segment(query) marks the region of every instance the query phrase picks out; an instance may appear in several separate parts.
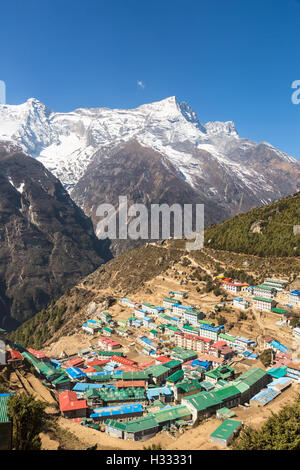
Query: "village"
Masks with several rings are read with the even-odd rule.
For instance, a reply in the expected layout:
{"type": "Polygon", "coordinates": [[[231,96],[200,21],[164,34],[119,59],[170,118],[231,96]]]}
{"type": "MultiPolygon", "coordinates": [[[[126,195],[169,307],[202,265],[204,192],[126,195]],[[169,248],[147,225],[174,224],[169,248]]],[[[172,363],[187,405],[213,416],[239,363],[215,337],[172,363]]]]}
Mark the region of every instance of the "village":
{"type": "MultiPolygon", "coordinates": [[[[218,448],[228,448],[237,435],[254,411],[258,413],[289,390],[298,390],[300,379],[300,364],[297,352],[300,328],[292,326],[288,312],[300,309],[300,290],[289,288],[288,280],[266,278],[261,285],[252,286],[221,274],[216,276],[227,296],[222,305],[211,305],[202,312],[201,305],[195,305],[188,290],[171,290],[154,305],[151,296],[139,300],[125,297],[120,298],[117,305],[106,311],[100,311],[96,303],[92,303],[87,311],[88,319],[82,323],[81,334],[89,339],[90,346],[79,348],[71,354],[63,351],[56,355],[51,349],[40,351],[7,341],[4,333],[0,342],[0,368],[6,366],[17,372],[29,367],[57,400],[60,416],[78,425],[99,432],[99,441],[104,434],[117,440],[144,442],[164,433],[173,436],[180,436],[213,418],[219,422],[206,438],[218,448]],[[245,312],[252,309],[258,322],[264,323],[264,316],[270,314],[276,318],[275,327],[287,330],[286,337],[290,339],[286,345],[274,335],[246,337],[227,332],[227,323],[219,324],[217,320],[208,315],[209,311],[216,312],[229,306],[234,310],[245,312]],[[259,358],[263,351],[269,351],[271,359],[269,367],[260,367],[259,358]]],[[[10,394],[0,394],[2,434],[6,432],[8,441],[11,428],[5,409],[10,394]]]]}

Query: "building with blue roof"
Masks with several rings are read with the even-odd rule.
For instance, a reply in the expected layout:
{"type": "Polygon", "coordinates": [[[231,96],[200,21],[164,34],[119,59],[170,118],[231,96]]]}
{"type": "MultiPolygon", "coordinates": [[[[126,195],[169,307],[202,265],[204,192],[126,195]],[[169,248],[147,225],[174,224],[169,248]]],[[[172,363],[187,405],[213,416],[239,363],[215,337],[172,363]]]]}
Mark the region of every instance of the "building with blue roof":
{"type": "Polygon", "coordinates": [[[289,377],[282,377],[274,380],[269,384],[266,386],[269,388],[276,389],[274,390],[280,391],[284,390],[290,386],[293,382],[293,380],[289,377]]]}
{"type": "Polygon", "coordinates": [[[223,325],[217,326],[213,326],[205,324],[199,324],[198,329],[199,327],[199,336],[211,339],[215,341],[218,339],[218,335],[224,331],[224,327],[223,325]]]}
{"type": "Polygon", "coordinates": [[[269,344],[274,350],[278,350],[284,353],[286,353],[290,350],[285,346],[281,344],[281,343],[276,340],[272,340],[269,344]]]}
{"type": "Polygon", "coordinates": [[[112,385],[103,384],[85,383],[76,383],[72,390],[76,392],[84,392],[89,389],[99,389],[105,387],[105,388],[116,389],[116,387],[112,385]]]}
{"type": "Polygon", "coordinates": [[[73,380],[77,380],[84,379],[87,375],[80,369],[76,367],[69,367],[71,368],[67,368],[65,371],[69,377],[73,380]]]}
{"type": "Polygon", "coordinates": [[[300,306],[300,291],[298,290],[294,290],[289,293],[289,301],[291,305],[296,306],[300,306]]]}
{"type": "Polygon", "coordinates": [[[169,387],[163,387],[150,388],[146,391],[146,395],[148,399],[148,400],[152,401],[158,399],[162,399],[164,396],[165,401],[172,401],[173,394],[173,390],[169,387]]]}
{"type": "Polygon", "coordinates": [[[60,369],[61,367],[61,362],[58,361],[54,359],[50,359],[50,364],[54,366],[56,369],[60,369]]]}
{"type": "Polygon", "coordinates": [[[96,421],[103,421],[107,419],[107,417],[112,417],[115,419],[121,419],[135,417],[142,416],[144,410],[142,404],[137,403],[135,404],[125,405],[104,407],[98,408],[94,408],[90,416],[92,418],[96,421]]]}
{"type": "Polygon", "coordinates": [[[258,406],[256,407],[264,406],[270,402],[279,395],[280,395],[280,391],[276,390],[272,388],[267,388],[262,390],[257,394],[251,398],[249,402],[250,406],[258,406]]]}

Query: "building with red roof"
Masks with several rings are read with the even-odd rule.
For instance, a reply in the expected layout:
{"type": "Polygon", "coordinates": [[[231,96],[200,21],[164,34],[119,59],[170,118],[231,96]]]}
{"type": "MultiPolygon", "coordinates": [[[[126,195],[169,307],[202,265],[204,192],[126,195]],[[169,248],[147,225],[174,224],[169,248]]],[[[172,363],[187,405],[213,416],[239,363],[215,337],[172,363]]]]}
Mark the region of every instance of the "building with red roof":
{"type": "Polygon", "coordinates": [[[226,290],[232,293],[236,293],[240,291],[242,287],[247,287],[248,285],[248,284],[235,281],[236,282],[229,281],[225,279],[223,279],[222,282],[222,287],[226,290]]]}
{"type": "Polygon", "coordinates": [[[216,367],[222,364],[223,363],[223,359],[210,354],[201,354],[197,356],[200,361],[211,362],[213,367],[216,367]]]}
{"type": "Polygon", "coordinates": [[[184,333],[179,334],[174,336],[176,346],[178,346],[189,350],[193,350],[200,353],[204,353],[204,352],[208,351],[210,344],[212,344],[213,340],[209,338],[205,338],[200,336],[196,336],[192,334],[184,333]]]}
{"type": "Polygon", "coordinates": [[[143,370],[153,365],[156,365],[157,364],[156,359],[152,359],[154,360],[151,360],[141,364],[138,364],[138,368],[139,370],[143,370]]]}
{"type": "Polygon", "coordinates": [[[64,391],[59,394],[59,405],[62,416],[66,418],[81,418],[87,416],[87,408],[88,408],[86,400],[78,399],[76,393],[73,391],[64,391]]]}
{"type": "Polygon", "coordinates": [[[20,352],[16,350],[11,350],[10,353],[10,357],[7,362],[9,364],[13,367],[19,367],[23,365],[24,359],[20,352]]]}
{"type": "Polygon", "coordinates": [[[31,354],[38,359],[43,360],[48,360],[47,356],[41,351],[36,350],[32,348],[27,348],[27,351],[31,354]]]}
{"type": "Polygon", "coordinates": [[[112,356],[110,359],[111,362],[115,362],[115,363],[127,366],[136,366],[137,364],[136,362],[127,358],[118,356],[112,356]]]}
{"type": "Polygon", "coordinates": [[[227,344],[227,342],[222,340],[219,340],[211,345],[208,352],[214,356],[222,358],[223,360],[231,358],[235,353],[234,352],[227,344]]]}
{"type": "Polygon", "coordinates": [[[121,344],[118,342],[108,337],[100,337],[98,341],[99,346],[103,348],[104,350],[109,351],[113,351],[113,350],[121,348],[121,344]]]}
{"type": "Polygon", "coordinates": [[[89,367],[99,366],[103,366],[107,364],[109,361],[110,363],[110,359],[102,360],[98,360],[98,359],[96,360],[88,361],[87,364],[89,367]]]}
{"type": "Polygon", "coordinates": [[[160,364],[164,365],[163,364],[170,361],[170,358],[162,355],[163,356],[160,356],[155,359],[156,363],[156,364],[160,364]]]}
{"type": "Polygon", "coordinates": [[[80,358],[75,358],[63,364],[63,367],[66,368],[75,367],[79,367],[84,365],[84,359],[80,358]]]}

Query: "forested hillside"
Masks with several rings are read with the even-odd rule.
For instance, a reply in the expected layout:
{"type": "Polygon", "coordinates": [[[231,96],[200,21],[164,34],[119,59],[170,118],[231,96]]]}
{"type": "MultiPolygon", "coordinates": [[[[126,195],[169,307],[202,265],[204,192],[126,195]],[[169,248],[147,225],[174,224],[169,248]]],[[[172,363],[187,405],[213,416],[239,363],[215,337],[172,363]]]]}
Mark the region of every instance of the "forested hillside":
{"type": "Polygon", "coordinates": [[[205,245],[210,248],[262,256],[300,256],[300,191],[292,196],[290,196],[262,207],[253,209],[248,212],[232,218],[220,224],[211,226],[205,231],[205,245]]]}

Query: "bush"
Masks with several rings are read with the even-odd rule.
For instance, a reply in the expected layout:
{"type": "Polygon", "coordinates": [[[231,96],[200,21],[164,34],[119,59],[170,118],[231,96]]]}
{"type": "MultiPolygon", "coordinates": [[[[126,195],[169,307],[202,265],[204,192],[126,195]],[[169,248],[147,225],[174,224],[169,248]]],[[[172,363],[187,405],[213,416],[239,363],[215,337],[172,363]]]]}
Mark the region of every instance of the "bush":
{"type": "Polygon", "coordinates": [[[8,413],[13,423],[13,450],[39,450],[41,447],[41,442],[39,434],[41,432],[46,421],[44,410],[45,410],[46,404],[39,400],[35,400],[33,395],[27,395],[24,393],[20,394],[16,394],[8,399],[8,413]]]}
{"type": "Polygon", "coordinates": [[[273,353],[271,349],[267,349],[263,351],[259,357],[259,358],[265,367],[267,367],[272,364],[273,357],[273,353]]]}
{"type": "Polygon", "coordinates": [[[243,429],[232,447],[236,450],[300,450],[300,401],[299,396],[293,405],[287,405],[277,414],[272,413],[272,415],[259,431],[247,426],[243,429]]]}

